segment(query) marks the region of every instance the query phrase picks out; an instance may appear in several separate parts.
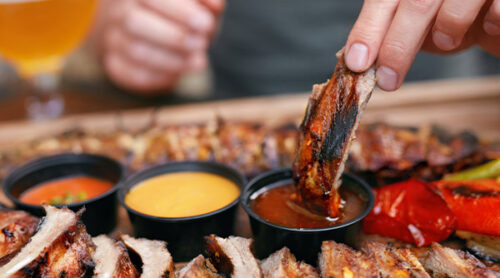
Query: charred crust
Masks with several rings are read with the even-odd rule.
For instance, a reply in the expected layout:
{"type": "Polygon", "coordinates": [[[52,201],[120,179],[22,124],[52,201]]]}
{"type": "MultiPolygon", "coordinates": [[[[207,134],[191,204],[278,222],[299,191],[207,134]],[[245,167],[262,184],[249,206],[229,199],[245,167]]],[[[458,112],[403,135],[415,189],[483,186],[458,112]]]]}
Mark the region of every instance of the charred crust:
{"type": "Polygon", "coordinates": [[[223,252],[221,247],[218,243],[214,235],[210,235],[205,237],[206,243],[206,255],[210,258],[210,262],[221,272],[230,277],[233,272],[234,267],[231,262],[230,258],[223,252]]]}

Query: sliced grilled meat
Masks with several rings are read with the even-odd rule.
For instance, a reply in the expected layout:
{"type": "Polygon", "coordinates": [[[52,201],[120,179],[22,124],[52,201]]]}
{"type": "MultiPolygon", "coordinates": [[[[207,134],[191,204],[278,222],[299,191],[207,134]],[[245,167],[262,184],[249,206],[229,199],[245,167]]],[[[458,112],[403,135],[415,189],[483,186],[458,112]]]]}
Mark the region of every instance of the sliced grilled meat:
{"type": "Polygon", "coordinates": [[[191,261],[185,266],[177,272],[176,277],[179,278],[221,278],[224,276],[219,275],[213,265],[205,259],[203,255],[199,255],[191,261]]]}
{"type": "Polygon", "coordinates": [[[304,204],[311,210],[333,217],[339,217],[341,206],[341,197],[337,190],[341,184],[341,177],[348,154],[349,148],[353,139],[363,111],[370,97],[375,85],[375,77],[374,70],[370,69],[363,73],[355,73],[349,70],[344,62],[343,49],[337,53],[338,61],[334,73],[329,81],[325,84],[315,85],[300,130],[299,146],[293,167],[294,180],[304,204]]]}
{"type": "Polygon", "coordinates": [[[4,264],[9,260],[26,244],[27,244],[31,237],[35,232],[39,222],[39,219],[23,211],[11,210],[0,205],[0,265],[4,264]]]}
{"type": "Polygon", "coordinates": [[[93,256],[93,259],[95,264],[94,275],[95,278],[109,278],[113,277],[120,278],[134,278],[139,276],[139,273],[131,261],[124,244],[120,241],[116,241],[104,235],[99,235],[101,236],[94,237],[93,240],[96,246],[96,250],[93,256]]]}
{"type": "Polygon", "coordinates": [[[263,273],[264,278],[285,278],[289,277],[306,278],[319,278],[319,275],[316,271],[314,267],[303,262],[298,262],[295,257],[288,248],[285,247],[280,250],[270,255],[269,257],[262,261],[260,265],[263,273]]]}
{"type": "Polygon", "coordinates": [[[377,268],[377,266],[373,258],[367,255],[353,249],[343,244],[332,241],[323,241],[318,264],[320,269],[321,277],[326,278],[334,277],[339,278],[350,278],[354,277],[363,278],[371,278],[380,277],[377,268]]]}
{"type": "Polygon", "coordinates": [[[58,209],[51,206],[45,206],[46,215],[42,220],[36,232],[29,243],[24,246],[12,259],[0,268],[0,277],[23,276],[59,277],[63,276],[78,277],[83,277],[93,266],[91,255],[96,247],[92,244],[90,236],[86,233],[84,225],[79,222],[79,216],[67,208],[58,209]]]}
{"type": "Polygon", "coordinates": [[[424,266],[429,273],[434,277],[441,278],[451,277],[458,278],[464,278],[487,277],[487,278],[500,277],[500,274],[488,268],[481,262],[469,253],[462,251],[442,246],[437,243],[433,243],[430,251],[424,262],[424,266]]]}
{"type": "Polygon", "coordinates": [[[206,250],[211,261],[218,271],[234,278],[262,278],[262,272],[257,261],[251,251],[252,240],[240,237],[230,236],[227,238],[221,238],[214,235],[206,236],[207,247],[206,250]]]}
{"type": "Polygon", "coordinates": [[[382,277],[401,277],[424,278],[430,278],[429,274],[425,270],[415,255],[407,248],[397,248],[385,244],[374,242],[370,242],[365,246],[364,251],[370,256],[374,258],[382,277]]]}
{"type": "Polygon", "coordinates": [[[122,235],[121,238],[126,246],[132,250],[140,256],[143,264],[141,277],[146,278],[152,278],[175,277],[174,266],[171,254],[169,252],[166,247],[166,242],[157,240],[150,240],[142,238],[137,239],[126,235],[122,235]]]}

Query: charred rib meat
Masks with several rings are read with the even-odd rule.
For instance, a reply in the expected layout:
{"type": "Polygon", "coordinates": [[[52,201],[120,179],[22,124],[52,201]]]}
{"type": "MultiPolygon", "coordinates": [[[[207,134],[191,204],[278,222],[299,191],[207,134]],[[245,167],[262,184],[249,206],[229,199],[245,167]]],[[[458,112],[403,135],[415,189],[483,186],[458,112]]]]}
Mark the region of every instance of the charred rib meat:
{"type": "Polygon", "coordinates": [[[39,219],[23,211],[18,211],[5,208],[0,205],[0,265],[2,265],[10,259],[26,244],[27,244],[31,237],[35,232],[39,222],[39,219]]]}
{"type": "Polygon", "coordinates": [[[285,278],[290,277],[313,278],[320,278],[314,267],[302,262],[298,262],[295,257],[288,248],[285,247],[280,250],[270,255],[269,257],[262,261],[260,265],[263,273],[264,278],[285,278]]]}
{"type": "Polygon", "coordinates": [[[119,241],[116,241],[104,235],[99,235],[101,236],[94,237],[93,240],[96,246],[96,250],[93,256],[94,264],[95,262],[94,278],[107,278],[111,277],[122,278],[134,278],[139,276],[138,271],[132,263],[125,247],[123,243],[119,241]]]}
{"type": "Polygon", "coordinates": [[[146,278],[160,278],[175,277],[174,266],[172,258],[166,247],[166,243],[158,240],[150,240],[142,238],[137,239],[126,235],[122,235],[121,238],[127,247],[132,250],[140,256],[143,264],[141,277],[146,278]]]}
{"type": "Polygon", "coordinates": [[[214,267],[205,259],[203,255],[199,255],[191,261],[188,264],[178,271],[176,277],[181,278],[221,278],[224,276],[219,275],[214,267]]]}
{"type": "Polygon", "coordinates": [[[218,270],[220,272],[231,277],[238,278],[262,278],[262,272],[258,263],[252,253],[250,248],[253,240],[244,238],[231,236],[227,238],[221,238],[214,235],[206,236],[207,246],[207,251],[211,261],[218,270]]]}
{"type": "Polygon", "coordinates": [[[356,251],[343,244],[330,241],[324,241],[322,244],[321,251],[318,264],[320,269],[321,277],[325,278],[332,277],[346,278],[350,277],[369,278],[380,277],[374,259],[371,257],[358,251],[356,251]]]}
{"type": "Polygon", "coordinates": [[[300,130],[299,148],[293,165],[294,179],[304,204],[310,209],[334,217],[338,217],[341,204],[341,198],[338,191],[341,181],[341,177],[348,154],[348,150],[359,122],[362,113],[370,97],[375,85],[375,77],[373,68],[363,73],[355,73],[350,71],[344,63],[342,49],[337,55],[339,60],[332,77],[326,84],[315,85],[300,130]]]}

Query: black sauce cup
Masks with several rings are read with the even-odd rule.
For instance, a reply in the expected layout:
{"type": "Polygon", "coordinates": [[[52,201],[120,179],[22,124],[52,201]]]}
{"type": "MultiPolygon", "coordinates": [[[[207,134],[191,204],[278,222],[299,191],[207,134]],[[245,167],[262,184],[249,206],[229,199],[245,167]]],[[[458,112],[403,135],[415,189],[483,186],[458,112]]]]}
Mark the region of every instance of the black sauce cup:
{"type": "Polygon", "coordinates": [[[365,202],[365,207],[360,215],[349,221],[336,226],[321,228],[291,228],[278,225],[265,220],[251,210],[249,205],[252,195],[265,187],[272,188],[293,183],[292,171],[289,169],[281,169],[262,174],[249,182],[242,193],[240,201],[242,205],[249,217],[252,231],[255,241],[254,245],[257,257],[262,259],[285,246],[289,248],[294,255],[299,259],[314,265],[317,261],[318,254],[320,251],[321,243],[326,240],[333,240],[353,245],[353,241],[360,231],[361,221],[371,210],[374,204],[374,195],[370,187],[362,180],[350,174],[343,174],[342,179],[342,186],[346,187],[358,194],[365,202]]]}
{"type": "Polygon", "coordinates": [[[194,161],[168,163],[152,167],[137,173],[126,180],[118,191],[118,198],[121,204],[126,208],[136,236],[141,237],[164,240],[168,243],[168,248],[172,255],[174,260],[179,262],[191,260],[194,257],[203,252],[205,245],[204,236],[215,234],[222,237],[226,237],[233,234],[237,206],[239,202],[239,198],[222,208],[212,212],[200,215],[188,217],[171,218],[165,217],[158,217],[145,214],[133,209],[126,204],[124,200],[126,195],[131,189],[142,181],[156,176],[168,173],[188,172],[202,172],[215,174],[225,178],[235,183],[241,189],[246,185],[246,178],[240,173],[234,169],[219,163],[194,161]]]}
{"type": "Polygon", "coordinates": [[[114,186],[106,192],[96,197],[87,200],[66,205],[57,205],[57,207],[61,207],[65,206],[74,211],[78,211],[84,207],[85,209],[81,219],[86,226],[87,231],[94,236],[99,234],[108,233],[112,231],[116,225],[117,219],[117,209],[116,192],[118,188],[118,184],[124,179],[125,171],[121,164],[114,160],[105,156],[86,154],[59,154],[61,155],[48,156],[30,162],[16,169],[4,180],[3,187],[4,194],[14,203],[16,208],[23,210],[40,217],[44,216],[45,212],[42,206],[23,203],[18,199],[22,192],[32,187],[51,180],[67,177],[81,175],[94,177],[111,182],[114,186]]]}

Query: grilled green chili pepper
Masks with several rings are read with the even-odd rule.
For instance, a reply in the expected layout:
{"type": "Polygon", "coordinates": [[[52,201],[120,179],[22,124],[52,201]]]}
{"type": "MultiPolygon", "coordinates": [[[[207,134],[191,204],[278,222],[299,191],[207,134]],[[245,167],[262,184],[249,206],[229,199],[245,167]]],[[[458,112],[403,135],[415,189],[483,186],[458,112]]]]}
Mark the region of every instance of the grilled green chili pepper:
{"type": "Polygon", "coordinates": [[[496,159],[480,166],[449,175],[444,178],[446,180],[452,180],[457,181],[470,180],[489,179],[487,178],[500,180],[500,159],[496,159]]]}

